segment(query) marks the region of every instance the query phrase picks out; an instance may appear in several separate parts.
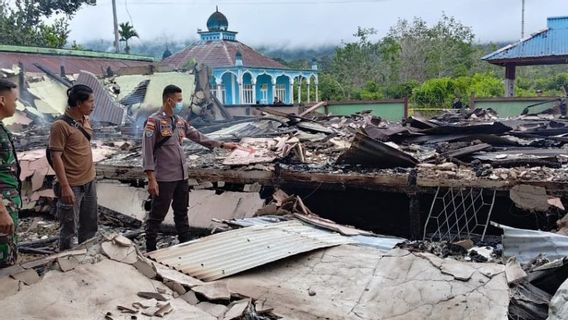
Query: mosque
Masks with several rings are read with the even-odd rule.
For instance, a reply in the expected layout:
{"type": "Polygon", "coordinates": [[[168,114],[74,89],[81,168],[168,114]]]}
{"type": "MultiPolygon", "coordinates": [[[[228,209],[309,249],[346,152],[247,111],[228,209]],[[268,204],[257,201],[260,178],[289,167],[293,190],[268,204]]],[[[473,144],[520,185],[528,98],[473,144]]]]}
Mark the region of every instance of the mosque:
{"type": "Polygon", "coordinates": [[[238,41],[236,31],[230,31],[228,21],[225,15],[217,10],[207,19],[207,31],[198,30],[200,40],[179,52],[165,58],[164,62],[179,69],[183,68],[187,63],[193,61],[207,65],[212,70],[211,87],[216,97],[226,105],[279,104],[310,103],[319,101],[318,82],[318,74],[316,60],[312,61],[311,70],[292,69],[256,51],[250,47],[238,41]],[[308,101],[302,101],[301,90],[307,91],[308,101]],[[310,90],[315,90],[315,101],[309,101],[310,90]]]}

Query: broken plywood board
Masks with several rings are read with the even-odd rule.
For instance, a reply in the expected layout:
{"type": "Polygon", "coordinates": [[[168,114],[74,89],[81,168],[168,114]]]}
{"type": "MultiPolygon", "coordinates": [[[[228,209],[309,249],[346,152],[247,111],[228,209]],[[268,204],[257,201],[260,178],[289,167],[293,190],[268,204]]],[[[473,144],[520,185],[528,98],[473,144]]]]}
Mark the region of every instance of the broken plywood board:
{"type": "Polygon", "coordinates": [[[20,289],[21,285],[19,280],[16,280],[10,277],[0,277],[0,288],[2,288],[2,290],[0,290],[0,301],[1,301],[10,296],[17,294],[20,289]]]}
{"type": "Polygon", "coordinates": [[[163,265],[157,263],[153,263],[155,269],[158,275],[165,281],[170,281],[178,283],[186,287],[192,288],[196,286],[204,285],[205,283],[200,280],[187,275],[163,265]]]}
{"type": "Polygon", "coordinates": [[[545,212],[549,210],[548,197],[546,191],[544,187],[530,185],[517,185],[512,187],[510,191],[510,197],[517,207],[521,209],[532,211],[545,212]]]}
{"type": "Polygon", "coordinates": [[[97,199],[98,205],[105,208],[136,219],[143,222],[145,213],[142,206],[142,201],[148,198],[148,193],[146,189],[132,187],[128,185],[110,181],[102,181],[97,183],[97,199]]]}
{"type": "MultiPolygon", "coordinates": [[[[225,192],[219,195],[212,190],[192,190],[189,195],[189,201],[190,203],[188,215],[190,226],[195,228],[210,229],[217,225],[211,219],[216,219],[223,220],[228,219],[252,217],[256,211],[263,207],[263,201],[258,193],[225,192]]],[[[145,213],[142,207],[142,201],[147,199],[148,194],[146,189],[132,187],[128,185],[114,182],[101,182],[97,184],[98,204],[103,207],[136,219],[140,221],[144,221],[145,213]]],[[[170,207],[163,223],[167,225],[174,225],[173,212],[170,207]]]]}
{"type": "Polygon", "coordinates": [[[112,241],[104,241],[101,245],[102,252],[108,257],[113,260],[129,264],[133,264],[137,262],[138,258],[136,247],[132,245],[127,247],[117,244],[112,241]]]}
{"type": "MultiPolygon", "coordinates": [[[[211,219],[218,219],[223,220],[236,218],[238,219],[252,217],[256,211],[263,207],[264,202],[260,197],[259,193],[249,192],[225,192],[219,195],[210,190],[195,190],[190,192],[189,199],[190,204],[189,209],[189,222],[190,226],[200,228],[212,228],[216,225],[211,219]]],[[[173,215],[171,219],[173,224],[173,215]]]]}
{"type": "Polygon", "coordinates": [[[193,289],[191,290],[202,295],[208,300],[220,300],[229,301],[231,297],[231,293],[230,292],[224,283],[209,283],[202,285],[191,288],[193,289]]]}
{"type": "Polygon", "coordinates": [[[521,266],[516,259],[516,257],[510,257],[507,261],[505,269],[505,274],[509,285],[517,284],[523,281],[527,278],[527,274],[521,267],[521,266]]]}
{"type": "Polygon", "coordinates": [[[429,254],[418,256],[403,250],[394,250],[385,254],[371,248],[343,245],[292,258],[218,281],[226,283],[230,291],[264,301],[267,306],[274,308],[274,313],[289,319],[315,320],[324,318],[331,319],[394,319],[398,320],[411,319],[484,319],[499,320],[507,318],[509,294],[504,272],[504,266],[495,264],[479,264],[454,261],[448,262],[429,254]],[[470,281],[461,281],[448,274],[444,274],[437,265],[455,263],[457,267],[467,265],[474,269],[470,281]],[[493,275],[488,278],[484,273],[493,275]]]}
{"type": "Polygon", "coordinates": [[[268,163],[272,162],[276,159],[275,155],[263,149],[243,149],[237,148],[230,153],[223,162],[223,165],[236,165],[240,166],[261,163],[268,163]]]}
{"type": "Polygon", "coordinates": [[[253,226],[220,233],[149,253],[148,257],[158,262],[202,280],[207,281],[219,279],[271,262],[301,253],[332,246],[343,244],[354,243],[351,239],[304,224],[296,220],[284,222],[253,226]]]}
{"type": "Polygon", "coordinates": [[[203,319],[212,320],[216,319],[208,314],[180,299],[171,299],[171,291],[161,283],[150,280],[140,273],[133,267],[125,264],[105,259],[99,263],[82,265],[71,271],[64,273],[57,271],[51,271],[47,273],[42,281],[30,287],[24,286],[20,292],[7,298],[2,301],[2,317],[8,319],[92,319],[96,314],[102,317],[109,311],[114,313],[118,305],[129,306],[135,302],[143,300],[136,295],[139,291],[155,292],[157,287],[165,289],[170,302],[175,311],[166,318],[173,320],[199,320],[203,319]]]}

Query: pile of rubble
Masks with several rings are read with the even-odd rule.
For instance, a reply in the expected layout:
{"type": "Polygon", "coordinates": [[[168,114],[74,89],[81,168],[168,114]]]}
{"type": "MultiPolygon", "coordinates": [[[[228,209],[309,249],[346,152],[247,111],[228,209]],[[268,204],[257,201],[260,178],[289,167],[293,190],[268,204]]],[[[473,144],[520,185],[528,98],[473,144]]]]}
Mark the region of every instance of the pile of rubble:
{"type": "MultiPolygon", "coordinates": [[[[321,103],[296,115],[263,108],[259,117],[233,117],[210,93],[207,70],[197,67],[191,75],[164,70],[149,74],[120,74],[101,80],[88,73],[62,77],[52,74],[24,76],[25,89],[15,118],[8,124],[15,132],[21,166],[23,213],[19,226],[21,265],[0,271],[1,296],[5,317],[45,318],[52,317],[119,319],[274,319],[281,317],[301,319],[342,318],[377,319],[440,318],[449,319],[479,318],[488,319],[562,319],[568,303],[568,216],[564,216],[568,178],[568,119],[555,113],[525,115],[512,119],[500,119],[492,110],[450,111],[428,120],[415,116],[400,123],[390,123],[365,112],[349,116],[326,116],[316,113],[321,103]],[[196,91],[183,90],[190,107],[184,115],[212,139],[240,142],[235,151],[209,150],[188,141],[183,144],[192,173],[191,186],[189,222],[196,236],[206,236],[178,245],[171,213],[164,223],[158,251],[145,254],[142,224],[146,213],[141,204],[147,197],[141,163],[141,123],[160,103],[160,91],[167,82],[190,88],[197,81],[196,91]],[[101,224],[98,237],[69,252],[57,252],[57,224],[53,217],[40,215],[50,211],[55,201],[51,187],[54,175],[44,156],[49,123],[64,110],[65,97],[60,95],[73,80],[94,87],[97,103],[94,155],[100,180],[97,186],[101,224]],[[381,235],[324,219],[309,209],[300,197],[284,193],[279,186],[293,180],[316,185],[314,193],[326,181],[344,186],[357,180],[344,177],[357,177],[359,187],[367,188],[381,176],[384,189],[404,188],[407,195],[417,194],[417,187],[437,188],[421,241],[381,235]],[[437,199],[446,200],[439,192],[441,187],[457,187],[462,199],[484,194],[461,192],[467,187],[486,189],[507,191],[517,209],[560,216],[555,233],[493,225],[503,236],[485,236],[491,215],[477,223],[480,205],[455,210],[457,219],[474,220],[484,231],[482,238],[458,235],[456,239],[433,239],[443,233],[434,210],[437,199]],[[246,173],[250,178],[244,183],[241,178],[246,173]]],[[[23,77],[15,69],[9,77],[23,77]]]]}
{"type": "MultiPolygon", "coordinates": [[[[472,318],[495,319],[563,319],[567,299],[568,267],[566,244],[568,237],[538,231],[517,229],[501,226],[506,231],[502,240],[476,247],[473,241],[444,242],[414,241],[379,235],[322,218],[310,210],[301,198],[276,189],[268,203],[249,218],[234,218],[217,221],[216,233],[182,244],[168,245],[157,251],[143,254],[137,241],[141,233],[132,229],[104,226],[98,236],[72,250],[27,261],[11,268],[0,270],[0,283],[5,290],[0,293],[6,317],[97,317],[103,319],[150,319],[156,317],[167,319],[277,319],[282,317],[296,319],[346,318],[375,319],[377,314],[394,319],[457,319],[472,318]],[[527,241],[521,237],[531,237],[534,241],[527,241]],[[555,245],[546,244],[545,238],[555,245]]],[[[27,219],[37,226],[40,222],[27,219]]]]}

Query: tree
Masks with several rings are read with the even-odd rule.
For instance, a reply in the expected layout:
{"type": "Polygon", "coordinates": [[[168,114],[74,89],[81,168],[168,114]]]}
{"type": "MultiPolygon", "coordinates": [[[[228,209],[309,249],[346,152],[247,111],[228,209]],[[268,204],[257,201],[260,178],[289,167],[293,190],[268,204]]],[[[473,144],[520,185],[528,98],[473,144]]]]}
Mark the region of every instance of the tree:
{"type": "Polygon", "coordinates": [[[77,10],[84,4],[89,5],[93,5],[97,2],[94,0],[81,0],[77,1],[63,0],[41,0],[37,1],[27,0],[18,0],[12,1],[0,0],[0,29],[4,31],[0,35],[0,43],[11,45],[34,46],[50,47],[61,48],[66,44],[69,33],[69,21],[77,10]],[[49,20],[54,21],[49,24],[49,20]]]}
{"type": "Polygon", "coordinates": [[[345,99],[351,99],[354,91],[363,87],[369,82],[382,83],[384,79],[381,69],[379,46],[377,43],[373,43],[369,38],[376,33],[376,29],[358,27],[357,32],[353,35],[358,39],[356,42],[346,43],[336,49],[335,55],[332,60],[329,72],[331,72],[344,90],[346,95],[345,99]]]}
{"type": "Polygon", "coordinates": [[[131,26],[129,22],[123,23],[119,24],[119,29],[120,41],[124,41],[125,43],[125,51],[127,54],[130,53],[130,48],[128,44],[129,39],[134,38],[134,37],[139,38],[138,34],[132,25],[131,26]]]}
{"type": "Polygon", "coordinates": [[[69,28],[69,24],[66,19],[62,18],[56,20],[50,25],[42,25],[39,27],[41,36],[46,42],[48,47],[58,48],[62,48],[66,43],[70,32],[69,28]]]}
{"type": "Polygon", "coordinates": [[[400,77],[401,81],[416,80],[421,82],[427,79],[439,77],[454,77],[467,75],[474,64],[477,57],[473,45],[474,35],[471,28],[462,24],[454,18],[443,14],[440,20],[430,28],[423,19],[415,18],[411,23],[406,20],[399,20],[386,37],[399,45],[400,77]]]}

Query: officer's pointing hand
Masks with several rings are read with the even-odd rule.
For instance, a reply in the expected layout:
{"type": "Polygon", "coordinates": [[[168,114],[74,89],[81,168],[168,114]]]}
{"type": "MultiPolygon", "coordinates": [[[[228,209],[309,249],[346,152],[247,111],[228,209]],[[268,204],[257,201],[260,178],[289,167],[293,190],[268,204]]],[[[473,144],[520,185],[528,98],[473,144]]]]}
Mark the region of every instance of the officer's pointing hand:
{"type": "Polygon", "coordinates": [[[230,142],[226,142],[225,144],[224,142],[222,146],[224,149],[233,150],[239,147],[239,145],[235,143],[230,142]]]}

